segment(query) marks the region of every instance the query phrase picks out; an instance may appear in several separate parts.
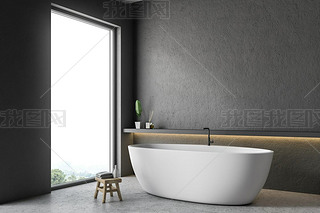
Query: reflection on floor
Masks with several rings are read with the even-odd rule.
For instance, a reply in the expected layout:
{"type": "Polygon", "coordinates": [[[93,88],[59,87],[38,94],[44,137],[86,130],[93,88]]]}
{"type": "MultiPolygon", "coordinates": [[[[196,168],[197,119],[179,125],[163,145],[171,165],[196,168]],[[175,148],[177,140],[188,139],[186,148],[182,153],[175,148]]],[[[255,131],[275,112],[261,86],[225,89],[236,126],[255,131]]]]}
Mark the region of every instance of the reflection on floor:
{"type": "Polygon", "coordinates": [[[170,212],[221,212],[298,212],[319,212],[320,204],[320,195],[305,194],[272,190],[262,190],[256,199],[251,205],[245,206],[228,206],[208,205],[172,200],[158,197],[145,193],[141,188],[137,180],[133,175],[129,177],[124,177],[123,181],[120,185],[123,198],[123,201],[119,201],[117,195],[112,198],[108,196],[105,204],[101,204],[102,196],[100,193],[97,200],[93,199],[95,188],[95,183],[90,183],[82,185],[54,191],[50,194],[10,203],[0,206],[0,212],[4,212],[8,213],[15,212],[57,212],[61,213],[70,212],[135,212],[159,212],[163,213],[170,212]]]}

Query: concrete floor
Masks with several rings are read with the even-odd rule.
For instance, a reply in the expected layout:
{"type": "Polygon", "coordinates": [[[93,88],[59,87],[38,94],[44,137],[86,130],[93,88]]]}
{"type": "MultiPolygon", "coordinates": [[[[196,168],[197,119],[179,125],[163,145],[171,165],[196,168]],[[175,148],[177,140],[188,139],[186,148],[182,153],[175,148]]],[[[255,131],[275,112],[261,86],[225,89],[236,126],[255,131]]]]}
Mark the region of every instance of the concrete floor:
{"type": "Polygon", "coordinates": [[[192,213],[197,212],[280,212],[320,212],[320,195],[305,194],[272,190],[262,190],[256,199],[251,205],[245,206],[228,206],[208,205],[165,199],[148,194],[143,191],[134,176],[124,177],[123,181],[120,185],[123,198],[122,202],[119,201],[116,195],[111,199],[108,195],[106,204],[101,204],[102,198],[100,193],[97,200],[93,198],[95,187],[95,183],[90,183],[82,185],[54,191],[50,194],[10,203],[6,204],[0,206],[0,212],[7,213],[26,212],[24,213],[47,212],[56,212],[60,213],[77,212],[86,212],[90,213],[99,212],[157,212],[159,213],[174,212],[192,213]]]}

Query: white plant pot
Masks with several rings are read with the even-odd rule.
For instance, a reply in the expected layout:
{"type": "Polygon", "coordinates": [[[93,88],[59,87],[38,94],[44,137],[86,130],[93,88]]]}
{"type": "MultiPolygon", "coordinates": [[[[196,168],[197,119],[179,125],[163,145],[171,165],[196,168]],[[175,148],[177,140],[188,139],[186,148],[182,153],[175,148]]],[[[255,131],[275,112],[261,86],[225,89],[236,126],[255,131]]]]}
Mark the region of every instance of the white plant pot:
{"type": "Polygon", "coordinates": [[[135,125],[136,129],[140,129],[141,123],[142,122],[135,122],[135,125]]]}
{"type": "Polygon", "coordinates": [[[146,129],[150,129],[150,127],[152,123],[150,122],[146,122],[146,129]]]}

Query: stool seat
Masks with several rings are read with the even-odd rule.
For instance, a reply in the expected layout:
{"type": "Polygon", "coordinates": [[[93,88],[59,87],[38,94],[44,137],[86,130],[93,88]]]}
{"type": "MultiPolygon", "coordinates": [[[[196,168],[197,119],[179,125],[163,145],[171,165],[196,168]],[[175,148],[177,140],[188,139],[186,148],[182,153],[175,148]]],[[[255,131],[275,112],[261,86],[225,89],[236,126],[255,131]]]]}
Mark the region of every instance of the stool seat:
{"type": "Polygon", "coordinates": [[[121,195],[119,183],[123,182],[121,178],[113,178],[105,179],[97,178],[96,176],[95,180],[97,181],[97,184],[94,197],[96,200],[99,191],[103,193],[103,198],[102,203],[105,203],[106,197],[106,193],[110,193],[110,196],[113,197],[113,192],[117,192],[118,196],[120,201],[122,201],[122,197],[121,195]],[[100,186],[100,184],[103,184],[103,186],[100,186]],[[115,188],[113,185],[111,184],[115,184],[115,188]]]}

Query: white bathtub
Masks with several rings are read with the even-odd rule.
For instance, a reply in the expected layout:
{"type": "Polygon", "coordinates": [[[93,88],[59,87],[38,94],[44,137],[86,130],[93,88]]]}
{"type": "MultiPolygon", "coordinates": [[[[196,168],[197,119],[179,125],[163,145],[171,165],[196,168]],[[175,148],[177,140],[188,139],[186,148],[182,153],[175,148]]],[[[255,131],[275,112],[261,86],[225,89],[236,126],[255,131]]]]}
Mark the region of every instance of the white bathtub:
{"type": "Polygon", "coordinates": [[[212,145],[213,146],[197,145],[159,144],[142,144],[140,145],[130,145],[129,148],[130,157],[135,174],[140,184],[145,191],[151,194],[167,198],[203,203],[227,205],[242,205],[251,203],[255,198],[262,188],[267,178],[272,160],[273,155],[273,151],[262,149],[222,146],[212,145]]]}

